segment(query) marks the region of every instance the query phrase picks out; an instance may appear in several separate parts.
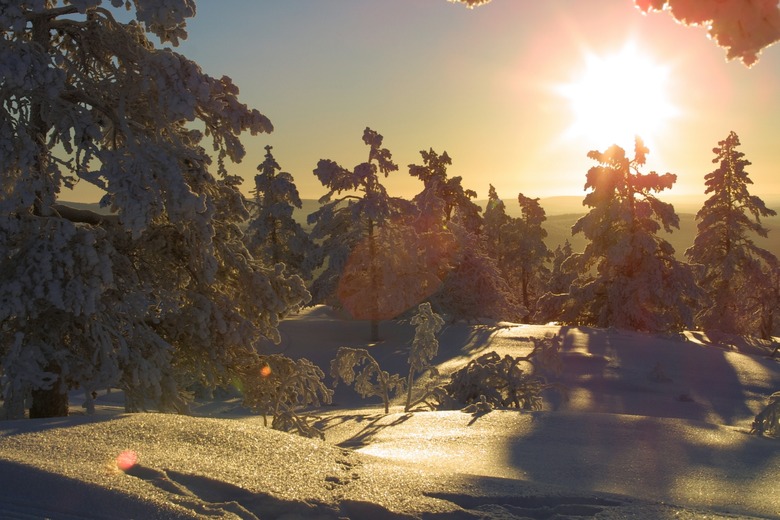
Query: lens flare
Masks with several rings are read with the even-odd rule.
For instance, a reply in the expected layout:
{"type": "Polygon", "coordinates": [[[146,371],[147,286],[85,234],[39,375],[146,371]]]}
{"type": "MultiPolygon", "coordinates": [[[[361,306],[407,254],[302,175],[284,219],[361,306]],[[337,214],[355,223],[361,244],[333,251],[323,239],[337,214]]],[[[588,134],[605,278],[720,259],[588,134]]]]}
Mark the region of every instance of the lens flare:
{"type": "Polygon", "coordinates": [[[267,377],[271,375],[272,371],[270,366],[268,365],[264,365],[260,370],[260,375],[263,377],[267,377]]]}
{"type": "Polygon", "coordinates": [[[128,471],[134,466],[135,466],[138,460],[138,456],[136,452],[132,450],[125,450],[118,455],[116,459],[116,464],[119,469],[123,471],[128,471]]]}

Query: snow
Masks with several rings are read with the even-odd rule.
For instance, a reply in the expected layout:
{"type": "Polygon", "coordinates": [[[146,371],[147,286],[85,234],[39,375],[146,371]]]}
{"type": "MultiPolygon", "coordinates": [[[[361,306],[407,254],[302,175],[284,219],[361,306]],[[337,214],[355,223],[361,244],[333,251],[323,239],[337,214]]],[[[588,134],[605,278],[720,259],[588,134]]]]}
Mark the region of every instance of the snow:
{"type": "MultiPolygon", "coordinates": [[[[326,441],[308,439],[271,430],[231,398],[197,401],[193,416],[122,413],[122,395],[116,390],[98,395],[96,415],[80,414],[82,393],[72,395],[72,417],[0,422],[0,518],[282,518],[287,519],[486,518],[780,518],[780,441],[748,435],[751,421],[780,386],[780,362],[769,359],[766,345],[742,343],[729,347],[712,344],[702,333],[688,332],[685,337],[640,334],[626,331],[501,323],[447,324],[439,335],[439,350],[432,363],[446,376],[487,350],[517,356],[532,349],[531,339],[561,333],[563,373],[549,378],[569,387],[568,402],[553,393],[546,396],[544,411],[499,410],[475,414],[453,411],[403,413],[403,394],[384,415],[380,399],[360,399],[352,388],[338,385],[332,406],[317,410],[326,441]]],[[[350,321],[320,305],[281,323],[282,342],[264,352],[307,357],[326,371],[339,346],[368,348],[388,372],[405,374],[414,328],[409,322],[381,322],[381,342],[368,344],[369,323],[350,321]]]]}

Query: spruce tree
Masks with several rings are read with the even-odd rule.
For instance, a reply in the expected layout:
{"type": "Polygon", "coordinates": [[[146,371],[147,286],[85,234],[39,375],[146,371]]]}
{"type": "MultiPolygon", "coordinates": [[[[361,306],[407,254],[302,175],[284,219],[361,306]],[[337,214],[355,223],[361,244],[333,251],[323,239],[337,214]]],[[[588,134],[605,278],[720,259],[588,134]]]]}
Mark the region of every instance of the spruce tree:
{"type": "Polygon", "coordinates": [[[661,228],[668,232],[679,227],[679,219],[671,204],[660,201],[653,193],[671,188],[676,179],[674,174],[640,173],[639,168],[644,165],[648,150],[640,139],[636,137],[634,158],[627,157],[623,149],[615,144],[603,152],[591,151],[587,156],[599,163],[588,171],[585,188],[590,190],[583,202],[592,209],[573,226],[573,234],[583,233],[589,241],[584,252],[572,255],[567,262],[578,272],[567,295],[546,295],[543,308],[559,308],[558,318],[564,322],[604,327],[614,327],[653,332],[677,331],[692,324],[692,306],[700,292],[693,281],[693,268],[675,259],[672,245],[657,235],[661,228]]]}
{"type": "Polygon", "coordinates": [[[298,274],[305,279],[311,278],[307,260],[308,256],[312,254],[314,244],[304,229],[293,217],[293,210],[302,208],[302,203],[292,175],[283,171],[273,156],[271,146],[266,146],[265,160],[257,168],[259,172],[255,177],[254,201],[250,208],[251,217],[248,224],[245,241],[249,249],[256,257],[267,265],[284,264],[289,272],[298,274]]]}
{"type": "Polygon", "coordinates": [[[697,317],[698,324],[707,330],[736,334],[760,334],[760,327],[755,318],[763,298],[754,297],[763,293],[771,298],[771,284],[766,284],[778,262],[774,255],[754,243],[752,236],[768,237],[768,230],[761,222],[761,218],[776,215],[760,198],[749,193],[748,187],[752,182],[746,169],[751,164],[738,149],[740,142],[738,135],[733,131],[713,149],[716,157],[711,161],[719,166],[705,176],[706,194],[710,195],[697,214],[697,233],[693,246],[684,253],[693,262],[701,265],[703,270],[699,283],[708,295],[708,301],[697,317]]]}
{"type": "Polygon", "coordinates": [[[419,215],[415,223],[416,232],[421,238],[421,253],[430,267],[432,260],[439,263],[430,270],[440,275],[441,286],[431,297],[431,301],[439,312],[449,315],[451,320],[466,320],[478,318],[517,319],[520,313],[520,309],[494,258],[490,256],[482,236],[483,226],[480,207],[472,201],[478,195],[474,191],[463,187],[461,177],[448,177],[447,168],[453,163],[446,152],[440,155],[432,150],[420,152],[423,159],[423,165],[409,165],[410,174],[421,179],[424,185],[422,192],[413,199],[417,206],[419,215]]]}

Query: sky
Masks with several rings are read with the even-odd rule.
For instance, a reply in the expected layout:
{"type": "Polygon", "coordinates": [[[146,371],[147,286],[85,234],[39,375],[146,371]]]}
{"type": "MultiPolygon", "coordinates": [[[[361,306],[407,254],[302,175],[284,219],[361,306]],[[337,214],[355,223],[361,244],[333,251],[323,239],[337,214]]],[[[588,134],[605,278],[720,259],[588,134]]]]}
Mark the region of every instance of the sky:
{"type": "Polygon", "coordinates": [[[586,153],[616,143],[632,150],[635,131],[626,128],[613,135],[602,124],[613,117],[645,120],[640,133],[650,150],[645,171],[672,172],[679,176],[671,194],[704,194],[704,176],[715,168],[712,149],[733,130],[740,136],[756,195],[780,193],[780,146],[775,142],[780,115],[780,47],[766,49],[753,68],[725,60],[725,51],[707,39],[705,29],[680,26],[667,13],[642,14],[631,0],[497,0],[476,9],[442,0],[287,0],[250,2],[239,0],[203,1],[197,2],[197,16],[188,23],[189,38],[176,49],[214,76],[229,75],[240,88],[240,100],[272,119],[274,133],[242,138],[248,152],[243,162],[230,168],[247,180],[242,189],[248,193],[268,144],[283,170],[292,173],[302,198],[318,198],[327,192],[312,173],[320,159],[331,159],[349,169],[368,158],[361,134],[367,126],[380,133],[400,168],[384,181],[391,195],[410,197],[422,190],[420,181],[408,175],[408,164],[422,164],[420,150],[446,151],[452,159],[449,176],[463,176],[463,184],[485,199],[491,183],[503,199],[584,194],[585,173],[595,164],[586,153]]]}

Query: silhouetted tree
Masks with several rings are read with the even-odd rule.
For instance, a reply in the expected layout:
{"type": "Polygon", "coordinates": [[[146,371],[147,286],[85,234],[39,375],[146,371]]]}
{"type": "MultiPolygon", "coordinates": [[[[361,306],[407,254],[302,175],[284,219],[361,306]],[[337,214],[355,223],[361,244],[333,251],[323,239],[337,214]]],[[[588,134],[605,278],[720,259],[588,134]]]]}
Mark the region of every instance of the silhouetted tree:
{"type": "Polygon", "coordinates": [[[273,156],[271,146],[266,146],[265,161],[258,166],[259,173],[255,177],[254,205],[250,210],[251,217],[247,229],[245,241],[249,249],[256,257],[267,265],[284,264],[289,272],[301,275],[305,280],[311,277],[306,258],[313,253],[314,244],[304,229],[293,217],[294,208],[302,208],[302,203],[292,175],[283,171],[273,156]]]}
{"type": "Polygon", "coordinates": [[[541,226],[546,219],[546,215],[537,198],[532,199],[520,193],[517,198],[521,209],[521,217],[512,219],[507,225],[508,231],[504,248],[503,261],[499,264],[511,285],[519,288],[520,302],[527,310],[526,320],[536,311],[536,301],[545,290],[545,281],[549,276],[549,270],[547,264],[552,256],[544,241],[547,236],[547,231],[541,226]]]}
{"type": "Polygon", "coordinates": [[[519,315],[518,306],[494,259],[487,253],[486,244],[481,235],[482,225],[481,208],[471,200],[476,198],[476,192],[463,188],[460,177],[448,178],[447,167],[452,163],[446,152],[441,155],[431,150],[421,152],[424,165],[409,165],[410,174],[423,180],[424,188],[414,199],[419,212],[415,227],[420,238],[421,252],[430,266],[432,260],[440,263],[431,270],[438,273],[442,282],[439,290],[431,296],[431,301],[441,313],[448,314],[451,320],[483,318],[512,319],[519,315]]]}
{"type": "Polygon", "coordinates": [[[760,218],[777,215],[759,197],[750,195],[748,185],[752,183],[745,168],[751,164],[737,148],[740,144],[739,138],[734,131],[712,151],[717,155],[712,161],[720,166],[705,176],[706,194],[711,194],[697,214],[698,229],[694,244],[685,254],[691,261],[702,265],[703,272],[699,282],[710,299],[698,316],[698,321],[704,329],[737,334],[759,334],[761,327],[757,317],[775,307],[766,299],[771,299],[771,286],[767,281],[778,264],[777,258],[771,253],[757,246],[752,239],[752,234],[767,238],[768,230],[761,223],[760,218]]]}
{"type": "Polygon", "coordinates": [[[648,151],[641,140],[636,138],[634,158],[626,157],[624,149],[614,145],[604,152],[590,151],[587,156],[600,163],[588,171],[585,189],[591,188],[583,203],[593,209],[575,223],[572,234],[583,233],[589,241],[583,253],[575,253],[565,262],[579,274],[571,285],[568,295],[546,295],[544,308],[561,308],[559,319],[565,322],[605,327],[609,326],[646,331],[673,331],[692,325],[692,306],[700,293],[693,281],[693,268],[675,259],[673,246],[656,235],[662,227],[668,232],[679,226],[679,220],[671,204],[660,201],[652,194],[672,187],[677,177],[673,174],[641,173],[637,170],[645,163],[645,156],[648,151]]]}
{"type": "Polygon", "coordinates": [[[380,227],[397,225],[412,205],[405,200],[389,196],[380,179],[380,174],[386,176],[398,169],[389,150],[382,147],[383,137],[368,127],[363,132],[363,141],[369,148],[368,159],[350,171],[330,160],[320,160],[314,173],[329,192],[320,199],[322,207],[308,217],[308,223],[315,224],[310,237],[321,242],[318,252],[312,256],[311,267],[316,268],[328,264],[314,281],[311,289],[314,303],[327,303],[337,306],[345,305],[354,317],[371,320],[371,340],[378,340],[378,323],[381,318],[389,318],[406,309],[395,310],[386,316],[382,303],[394,304],[393,300],[381,297],[388,286],[382,282],[388,277],[388,273],[383,273],[388,257],[402,252],[406,246],[404,242],[388,242],[394,235],[386,233],[383,241],[379,239],[380,227]]]}

